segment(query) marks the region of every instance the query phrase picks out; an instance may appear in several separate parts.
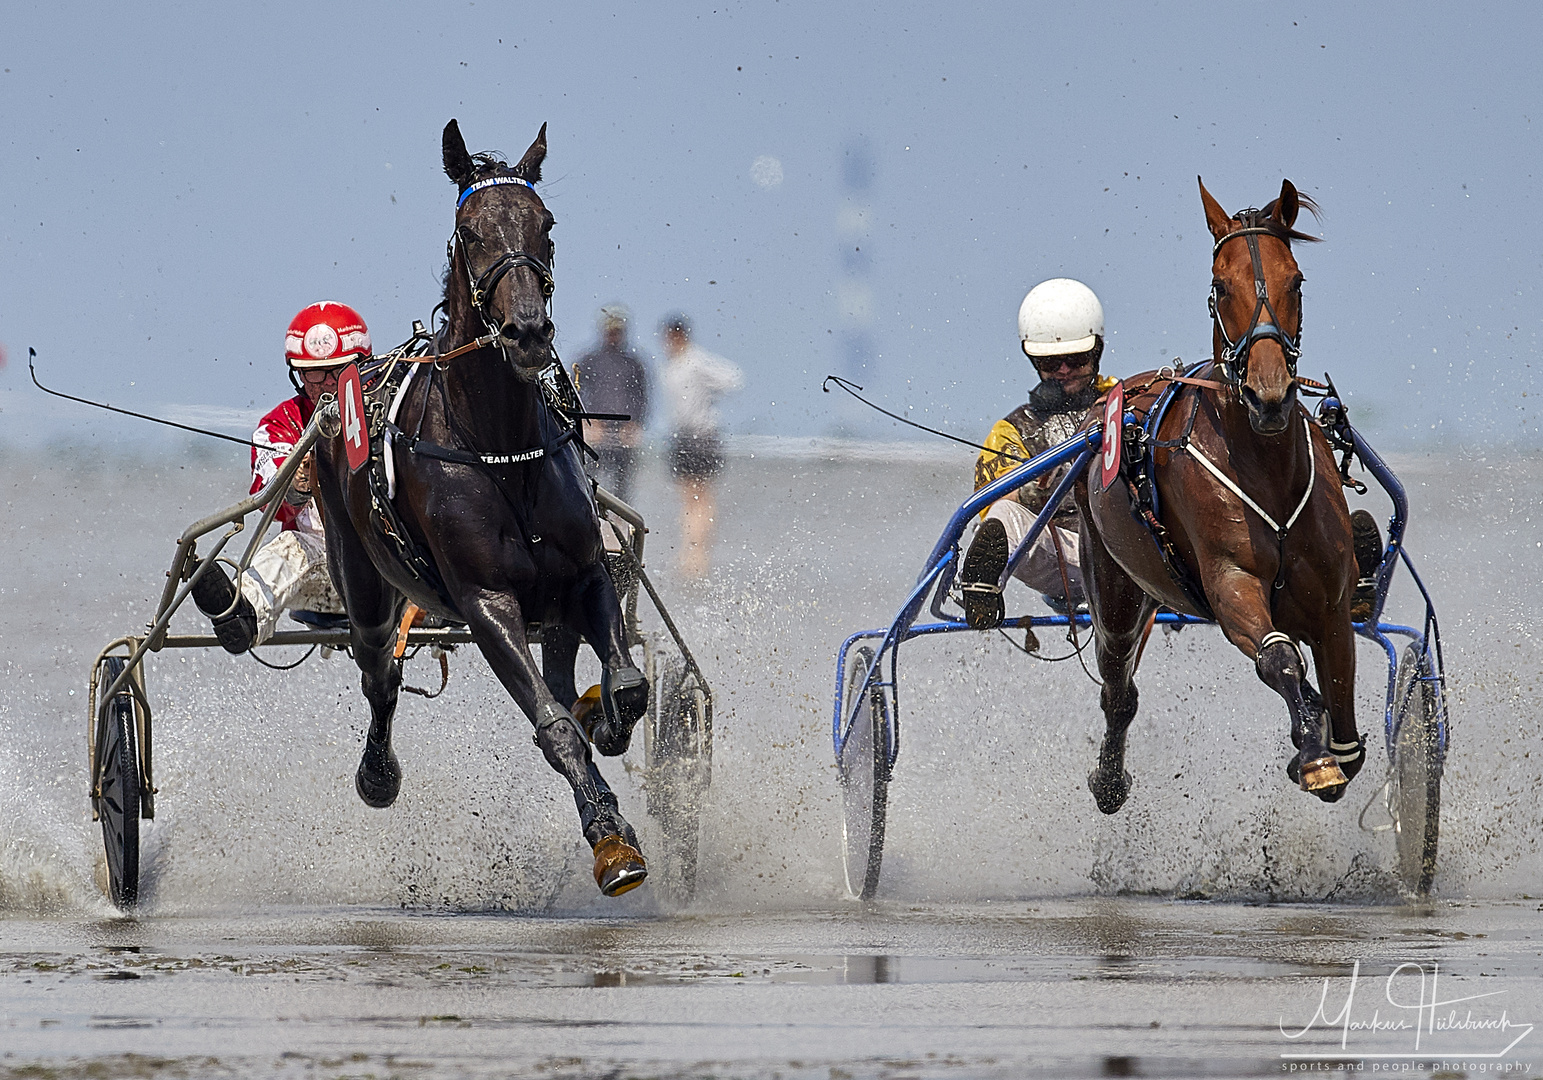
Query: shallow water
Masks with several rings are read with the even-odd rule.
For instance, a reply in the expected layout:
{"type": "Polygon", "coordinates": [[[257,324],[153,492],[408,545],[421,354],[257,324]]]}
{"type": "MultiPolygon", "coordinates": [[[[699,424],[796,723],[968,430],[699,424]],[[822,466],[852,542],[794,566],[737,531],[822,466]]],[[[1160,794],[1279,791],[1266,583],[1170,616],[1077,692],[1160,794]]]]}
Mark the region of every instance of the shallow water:
{"type": "Polygon", "coordinates": [[[1405,908],[1173,903],[1132,897],[980,904],[843,906],[787,912],[734,912],[642,918],[408,914],[391,910],[262,910],[110,921],[20,920],[7,924],[0,959],[0,1076],[97,1075],[800,1077],[1225,1076],[1277,1075],[1372,1054],[1368,1066],[1420,1063],[1427,1074],[1474,1075],[1501,1065],[1526,1067],[1539,1058],[1526,1028],[1539,1018],[1540,917],[1533,902],[1405,908]],[[1450,1006],[1492,1026],[1423,1033],[1416,1053],[1422,971],[1427,1002],[1491,996],[1450,1006]],[[1348,1001],[1352,1028],[1332,1023],[1348,1001]]]}
{"type": "MultiPolygon", "coordinates": [[[[1507,978],[1514,1022],[1543,1014],[1537,902],[1540,875],[1539,550],[1537,461],[1425,456],[1393,461],[1412,499],[1409,543],[1441,612],[1454,714],[1440,863],[1430,908],[1401,907],[1391,877],[1392,841],[1356,826],[1386,767],[1379,746],[1342,804],[1325,807],[1285,781],[1286,713],[1244,660],[1209,627],[1155,637],[1144,659],[1128,764],[1138,784],[1120,815],[1099,816],[1083,783],[1102,728],[1095,689],[1075,665],[1034,663],[995,634],[915,641],[903,652],[903,729],[879,904],[865,909],[841,900],[840,813],[829,739],[834,650],[847,633],[887,623],[969,478],[969,453],[802,454],[761,442],[733,461],[724,482],[716,579],[702,587],[673,575],[674,495],[654,468],[634,499],[650,521],[649,563],[717,693],[714,787],[703,820],[701,888],[683,912],[646,887],[615,902],[595,895],[570,798],[478,657],[460,649],[442,699],[402,698],[396,743],[408,777],[395,808],[373,813],[357,801],[351,782],[366,715],[355,669],[341,654],[280,674],[217,652],[164,652],[151,659],[159,817],[145,825],[142,915],[115,920],[94,882],[99,842],[85,796],[85,680],[96,650],[149,617],[180,529],[243,491],[241,462],[223,456],[0,452],[8,558],[0,568],[0,655],[8,691],[0,703],[0,1046],[0,1070],[40,1061],[69,1068],[116,1053],[164,1054],[182,1070],[374,1073],[478,1073],[722,1075],[1011,1075],[1032,1063],[1067,1075],[1277,1071],[1282,989],[1394,959],[1411,925],[1433,932],[1416,957],[1457,964],[1461,978],[1507,978]],[[90,965],[152,955],[172,958],[153,981],[96,977],[117,970],[90,965]],[[502,976],[443,988],[431,975],[464,955],[502,976]],[[1122,949],[1088,929],[1112,921],[1150,965],[1120,979],[1122,949]],[[70,957],[50,990],[24,980],[32,954],[70,957]],[[1217,1004],[1224,1021],[1179,1024],[1201,1004],[1217,1004]]],[[[1380,732],[1382,658],[1361,646],[1361,729],[1380,732]]],[[[656,842],[636,774],[604,763],[648,849],[656,842]]],[[[1412,590],[1401,583],[1390,610],[1417,620],[1412,590]]],[[[424,686],[434,673],[424,657],[407,674],[424,686]]]]}

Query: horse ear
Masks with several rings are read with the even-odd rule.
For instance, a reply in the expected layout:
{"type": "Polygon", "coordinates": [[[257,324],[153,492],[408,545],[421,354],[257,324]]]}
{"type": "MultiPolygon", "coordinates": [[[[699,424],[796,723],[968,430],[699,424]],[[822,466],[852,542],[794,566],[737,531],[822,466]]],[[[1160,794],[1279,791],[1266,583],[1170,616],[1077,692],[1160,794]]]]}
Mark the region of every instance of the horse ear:
{"type": "Polygon", "coordinates": [[[1283,179],[1281,194],[1273,208],[1273,216],[1288,229],[1292,228],[1299,212],[1300,206],[1300,201],[1298,193],[1293,184],[1287,179],[1283,179]]]}
{"type": "Polygon", "coordinates": [[[471,183],[474,170],[473,162],[468,152],[456,119],[452,118],[444,129],[442,139],[442,152],[444,169],[448,177],[463,191],[471,183]]]}
{"type": "Polygon", "coordinates": [[[544,122],[535,140],[527,150],[513,170],[516,174],[533,183],[541,181],[541,166],[547,151],[546,134],[547,126],[544,122]]]}
{"type": "Polygon", "coordinates": [[[1201,178],[1197,176],[1208,228],[1215,239],[1219,240],[1231,231],[1233,223],[1231,218],[1210,194],[1205,187],[1201,178]]]}

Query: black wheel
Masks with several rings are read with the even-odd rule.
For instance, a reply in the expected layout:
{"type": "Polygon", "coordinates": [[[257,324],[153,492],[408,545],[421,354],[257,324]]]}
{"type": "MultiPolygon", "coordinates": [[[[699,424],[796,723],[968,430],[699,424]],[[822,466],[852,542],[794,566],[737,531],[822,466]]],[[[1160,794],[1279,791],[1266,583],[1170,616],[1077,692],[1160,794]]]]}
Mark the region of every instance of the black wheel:
{"type": "MultiPolygon", "coordinates": [[[[96,747],[100,784],[95,806],[102,828],[106,857],[109,896],[114,905],[126,911],[137,904],[139,880],[139,825],[141,809],[141,792],[135,703],[131,691],[124,689],[112,698],[98,717],[96,747]]],[[[125,657],[111,655],[103,661],[99,685],[104,692],[125,668],[125,657]]]]}
{"type": "Polygon", "coordinates": [[[1404,650],[1395,679],[1395,729],[1390,777],[1390,807],[1393,813],[1399,885],[1409,894],[1422,897],[1428,894],[1436,867],[1439,834],[1440,788],[1444,758],[1440,727],[1442,714],[1441,688],[1433,680],[1429,657],[1417,652],[1413,643],[1404,650]]]}
{"type": "Polygon", "coordinates": [[[883,853],[889,772],[888,756],[890,717],[886,696],[880,687],[866,688],[865,678],[874,656],[872,649],[862,645],[848,656],[842,738],[839,761],[843,801],[844,867],[848,892],[862,899],[872,899],[878,884],[883,853]]]}
{"type": "Polygon", "coordinates": [[[705,689],[677,650],[660,642],[653,654],[653,676],[650,681],[651,698],[646,743],[646,786],[649,812],[660,824],[664,842],[664,872],[654,880],[682,900],[690,900],[696,885],[701,812],[711,780],[711,704],[705,689]]]}

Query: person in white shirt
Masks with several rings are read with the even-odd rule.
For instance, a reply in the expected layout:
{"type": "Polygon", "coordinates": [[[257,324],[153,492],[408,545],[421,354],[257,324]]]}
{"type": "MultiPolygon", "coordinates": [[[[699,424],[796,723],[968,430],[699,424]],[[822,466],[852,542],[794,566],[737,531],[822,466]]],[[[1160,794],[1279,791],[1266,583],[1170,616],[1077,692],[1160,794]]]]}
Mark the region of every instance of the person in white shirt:
{"type": "Polygon", "coordinates": [[[743,386],[743,374],[737,366],[692,342],[692,326],[685,315],[673,314],[665,319],[660,328],[667,360],[661,379],[671,414],[670,463],[681,493],[683,546],[681,569],[689,577],[704,578],[708,575],[715,520],[714,480],[723,470],[724,459],[718,402],[724,395],[743,386]]]}

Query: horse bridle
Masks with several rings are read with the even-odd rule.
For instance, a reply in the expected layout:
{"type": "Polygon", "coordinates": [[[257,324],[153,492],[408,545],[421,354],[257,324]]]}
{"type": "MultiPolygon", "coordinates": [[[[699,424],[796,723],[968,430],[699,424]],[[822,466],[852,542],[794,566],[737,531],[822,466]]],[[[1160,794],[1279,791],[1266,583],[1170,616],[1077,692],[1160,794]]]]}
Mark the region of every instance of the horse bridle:
{"type": "Polygon", "coordinates": [[[1237,219],[1245,226],[1222,237],[1213,245],[1213,263],[1224,244],[1233,239],[1243,237],[1248,245],[1255,282],[1256,303],[1247,329],[1235,342],[1228,334],[1217,309],[1222,283],[1213,277],[1208,304],[1213,321],[1226,347],[1221,357],[1223,370],[1229,382],[1237,387],[1247,377],[1247,359],[1252,346],[1260,340],[1273,339],[1279,344],[1284,354],[1289,374],[1295,380],[1298,360],[1300,356],[1301,320],[1295,337],[1285,334],[1268,295],[1257,238],[1261,235],[1279,235],[1278,231],[1259,224],[1264,214],[1255,208],[1238,212],[1237,219]],[[1259,321],[1264,314],[1268,314],[1269,322],[1259,321]]]}
{"type": "MultiPolygon", "coordinates": [[[[447,242],[447,259],[453,262],[455,247],[458,240],[470,284],[471,300],[474,308],[489,330],[496,333],[501,330],[488,306],[494,291],[507,274],[522,267],[532,270],[536,275],[545,302],[549,305],[556,285],[550,266],[525,251],[509,249],[504,251],[480,274],[474,272],[467,249],[468,245],[461,231],[462,225],[457,219],[452,236],[447,242]]],[[[457,204],[457,216],[471,194],[484,188],[501,185],[519,185],[534,191],[534,185],[523,178],[511,176],[498,176],[485,179],[470,185],[460,194],[457,204]]]]}

